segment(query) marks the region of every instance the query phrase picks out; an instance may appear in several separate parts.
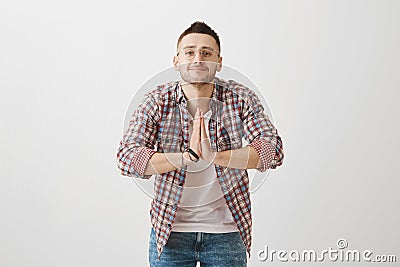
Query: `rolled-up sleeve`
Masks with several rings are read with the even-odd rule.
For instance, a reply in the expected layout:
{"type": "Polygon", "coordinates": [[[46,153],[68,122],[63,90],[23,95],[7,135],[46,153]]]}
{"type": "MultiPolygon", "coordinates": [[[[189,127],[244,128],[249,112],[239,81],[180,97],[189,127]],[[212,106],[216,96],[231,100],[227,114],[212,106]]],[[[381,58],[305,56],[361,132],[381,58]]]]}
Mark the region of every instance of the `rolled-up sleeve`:
{"type": "Polygon", "coordinates": [[[152,175],[144,175],[145,169],[150,159],[156,151],[154,149],[157,140],[158,122],[159,119],[158,106],[152,94],[147,93],[139,106],[133,111],[129,126],[119,144],[117,152],[117,164],[122,175],[129,176],[134,176],[145,179],[149,179],[152,175]]]}
{"type": "Polygon", "coordinates": [[[259,139],[254,141],[248,145],[252,147],[256,150],[256,151],[259,156],[262,163],[262,167],[256,169],[262,172],[263,172],[271,168],[276,168],[276,155],[274,147],[269,143],[269,141],[263,139],[259,139]]]}
{"type": "Polygon", "coordinates": [[[244,135],[250,146],[254,148],[258,154],[262,163],[262,167],[256,169],[263,172],[269,169],[274,169],[281,165],[282,165],[284,156],[282,139],[278,134],[278,132],[265,113],[261,102],[255,93],[251,89],[243,105],[243,115],[244,135]]]}

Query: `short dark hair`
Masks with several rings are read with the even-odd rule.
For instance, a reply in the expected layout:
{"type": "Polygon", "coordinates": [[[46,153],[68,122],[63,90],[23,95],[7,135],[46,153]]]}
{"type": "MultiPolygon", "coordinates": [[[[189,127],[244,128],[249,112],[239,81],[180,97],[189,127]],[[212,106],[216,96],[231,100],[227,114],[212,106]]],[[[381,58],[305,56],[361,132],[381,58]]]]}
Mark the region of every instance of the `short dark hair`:
{"type": "Polygon", "coordinates": [[[220,40],[218,34],[210,27],[205,23],[203,22],[197,21],[193,23],[192,23],[190,27],[185,30],[180,36],[178,40],[177,45],[179,44],[183,37],[189,34],[194,33],[208,34],[214,38],[218,46],[219,52],[221,51],[220,44],[220,40]]]}

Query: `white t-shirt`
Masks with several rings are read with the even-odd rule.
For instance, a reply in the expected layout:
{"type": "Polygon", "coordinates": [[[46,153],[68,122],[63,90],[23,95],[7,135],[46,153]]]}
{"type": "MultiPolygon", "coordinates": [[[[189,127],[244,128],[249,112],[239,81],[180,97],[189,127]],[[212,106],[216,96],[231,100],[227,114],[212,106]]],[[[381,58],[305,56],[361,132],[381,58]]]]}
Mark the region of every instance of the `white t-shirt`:
{"type": "MultiPolygon", "coordinates": [[[[216,233],[233,232],[238,231],[236,223],[235,223],[224,198],[218,181],[215,169],[215,165],[200,159],[201,160],[192,166],[188,165],[184,188],[173,226],[172,231],[179,232],[203,232],[216,233]]],[[[204,115],[205,127],[209,138],[208,125],[211,115],[211,110],[204,115]]],[[[191,137],[192,127],[191,124],[188,129],[191,137]]]]}

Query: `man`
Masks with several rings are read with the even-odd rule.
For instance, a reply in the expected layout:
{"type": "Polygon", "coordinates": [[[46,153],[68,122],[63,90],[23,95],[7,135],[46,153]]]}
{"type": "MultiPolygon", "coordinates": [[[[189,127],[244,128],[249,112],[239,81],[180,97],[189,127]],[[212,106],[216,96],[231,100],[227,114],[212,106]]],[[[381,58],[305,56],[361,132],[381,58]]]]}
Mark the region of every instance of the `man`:
{"type": "Polygon", "coordinates": [[[226,81],[215,77],[216,72],[222,69],[222,61],[219,36],[204,22],[195,22],[180,35],[177,45],[177,53],[173,59],[174,68],[180,72],[181,80],[161,85],[146,94],[141,104],[133,112],[129,127],[120,143],[117,155],[118,166],[123,175],[148,179],[155,173],[154,189],[155,194],[151,204],[150,214],[152,227],[150,236],[149,259],[151,266],[196,266],[197,261],[208,266],[247,266],[246,250],[250,257],[252,223],[251,206],[247,169],[256,169],[263,172],[281,165],[284,157],[282,142],[275,127],[271,123],[254,91],[232,80],[226,81]],[[242,142],[243,137],[249,144],[243,147],[242,142]]]}

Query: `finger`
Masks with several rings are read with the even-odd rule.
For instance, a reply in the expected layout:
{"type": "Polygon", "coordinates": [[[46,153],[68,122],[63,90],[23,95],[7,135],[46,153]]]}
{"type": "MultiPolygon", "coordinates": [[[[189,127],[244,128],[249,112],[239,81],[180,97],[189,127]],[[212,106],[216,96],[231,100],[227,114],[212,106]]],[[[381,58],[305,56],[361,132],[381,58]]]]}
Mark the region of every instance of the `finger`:
{"type": "Polygon", "coordinates": [[[197,109],[195,115],[193,125],[194,128],[192,129],[197,130],[199,128],[200,122],[200,113],[199,109],[197,109]]]}
{"type": "Polygon", "coordinates": [[[199,122],[200,114],[199,115],[199,110],[197,107],[193,120],[193,125],[200,123],[199,122]]]}
{"type": "Polygon", "coordinates": [[[195,115],[195,119],[199,119],[200,117],[200,109],[198,108],[197,107],[195,115]]]}
{"type": "Polygon", "coordinates": [[[207,135],[204,121],[204,117],[201,117],[201,134],[202,140],[207,138],[207,135]]]}
{"type": "Polygon", "coordinates": [[[196,152],[199,152],[198,148],[200,147],[201,134],[200,121],[200,112],[199,108],[197,108],[195,116],[195,121],[193,127],[193,139],[196,144],[197,142],[197,147],[196,152]]]}
{"type": "Polygon", "coordinates": [[[202,113],[200,109],[200,126],[199,124],[201,138],[202,140],[203,132],[203,124],[202,115],[201,117],[202,113]]]}

